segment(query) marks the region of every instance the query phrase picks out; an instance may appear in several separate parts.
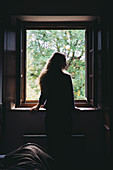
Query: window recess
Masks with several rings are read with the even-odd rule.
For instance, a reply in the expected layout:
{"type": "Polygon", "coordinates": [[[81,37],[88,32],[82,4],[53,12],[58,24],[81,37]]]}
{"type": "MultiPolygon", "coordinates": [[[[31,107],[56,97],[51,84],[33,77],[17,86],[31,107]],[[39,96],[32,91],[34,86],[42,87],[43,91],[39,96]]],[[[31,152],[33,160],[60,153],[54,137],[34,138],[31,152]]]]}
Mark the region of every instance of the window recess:
{"type": "Polygon", "coordinates": [[[27,59],[26,54],[26,43],[27,45],[26,38],[26,30],[37,30],[35,29],[42,30],[68,30],[72,30],[76,29],[81,30],[83,29],[87,31],[85,31],[85,99],[79,100],[75,100],[75,104],[78,106],[89,106],[91,105],[96,106],[97,104],[97,78],[96,80],[97,72],[97,66],[96,49],[97,49],[96,45],[97,39],[96,26],[96,22],[90,22],[92,23],[86,22],[55,22],[47,22],[49,23],[43,22],[32,23],[26,22],[28,23],[24,22],[22,23],[19,19],[17,22],[17,78],[16,85],[17,83],[16,100],[16,106],[26,106],[30,107],[34,105],[38,101],[36,100],[26,100],[26,63],[27,59]]]}

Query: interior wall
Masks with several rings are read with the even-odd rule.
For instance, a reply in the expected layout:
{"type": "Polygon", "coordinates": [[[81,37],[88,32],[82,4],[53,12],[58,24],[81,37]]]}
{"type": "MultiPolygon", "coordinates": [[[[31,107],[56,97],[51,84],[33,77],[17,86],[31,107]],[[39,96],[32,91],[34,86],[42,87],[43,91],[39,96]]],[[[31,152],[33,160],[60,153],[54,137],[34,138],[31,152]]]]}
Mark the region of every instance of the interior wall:
{"type": "MultiPolygon", "coordinates": [[[[7,153],[17,148],[23,144],[27,142],[32,142],[37,143],[46,149],[46,137],[42,138],[40,135],[46,135],[44,122],[46,111],[32,112],[25,110],[7,110],[6,115],[6,120],[5,139],[4,152],[7,153]],[[39,135],[39,137],[35,137],[25,138],[24,135],[29,135],[39,135]]],[[[100,161],[100,156],[103,160],[104,152],[104,141],[103,120],[103,115],[102,111],[93,110],[91,111],[87,111],[73,112],[72,117],[73,117],[72,130],[73,139],[74,143],[73,144],[73,148],[76,147],[76,151],[74,153],[76,156],[77,152],[77,148],[78,150],[78,154],[83,155],[84,155],[90,159],[94,158],[96,155],[96,159],[92,159],[95,160],[100,161]]]]}
{"type": "Polygon", "coordinates": [[[46,1],[45,0],[41,1],[33,0],[32,1],[26,0],[20,0],[16,1],[12,0],[10,1],[6,0],[8,1],[2,1],[2,3],[0,7],[0,13],[2,13],[7,14],[5,13],[12,14],[32,14],[32,15],[36,14],[40,14],[45,15],[48,13],[49,15],[54,14],[52,15],[56,14],[60,15],[65,14],[74,14],[78,15],[85,14],[83,15],[88,14],[88,15],[92,14],[94,15],[97,14],[97,16],[100,12],[101,10],[101,6],[102,4],[103,6],[104,2],[101,4],[100,0],[91,1],[89,0],[84,1],[84,0],[75,1],[71,0],[70,2],[66,2],[65,0],[61,1],[60,0],[54,1],[54,2],[50,0],[46,1]]]}

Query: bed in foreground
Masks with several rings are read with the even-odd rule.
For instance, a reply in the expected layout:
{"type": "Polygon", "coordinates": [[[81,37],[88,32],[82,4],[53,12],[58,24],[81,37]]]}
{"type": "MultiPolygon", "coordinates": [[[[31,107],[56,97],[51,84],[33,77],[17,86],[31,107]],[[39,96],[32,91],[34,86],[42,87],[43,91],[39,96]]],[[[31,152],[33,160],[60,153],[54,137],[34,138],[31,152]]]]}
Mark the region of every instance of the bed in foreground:
{"type": "Polygon", "coordinates": [[[6,155],[1,159],[0,164],[0,170],[52,170],[54,165],[54,161],[39,145],[32,143],[28,143],[23,145],[22,146],[10,153],[6,155]]]}

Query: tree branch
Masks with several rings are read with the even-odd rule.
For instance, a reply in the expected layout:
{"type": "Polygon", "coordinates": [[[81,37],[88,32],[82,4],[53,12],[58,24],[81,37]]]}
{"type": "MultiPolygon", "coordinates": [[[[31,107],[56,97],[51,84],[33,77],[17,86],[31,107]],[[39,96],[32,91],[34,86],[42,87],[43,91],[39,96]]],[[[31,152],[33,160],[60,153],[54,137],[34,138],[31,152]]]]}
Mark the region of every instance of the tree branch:
{"type": "Polygon", "coordinates": [[[38,43],[40,50],[40,51],[43,57],[44,56],[45,57],[45,55],[44,55],[42,50],[41,51],[41,46],[39,41],[38,39],[38,43]]]}
{"type": "Polygon", "coordinates": [[[67,65],[66,70],[68,69],[72,62],[75,58],[74,53],[75,53],[73,49],[73,53],[72,56],[69,61],[67,65]]]}
{"type": "Polygon", "coordinates": [[[60,49],[57,42],[58,41],[60,40],[57,38],[56,37],[57,41],[55,41],[56,43],[58,53],[59,51],[60,53],[60,49]]]}
{"type": "Polygon", "coordinates": [[[33,73],[31,73],[30,76],[34,76],[37,77],[39,76],[33,73]]]}

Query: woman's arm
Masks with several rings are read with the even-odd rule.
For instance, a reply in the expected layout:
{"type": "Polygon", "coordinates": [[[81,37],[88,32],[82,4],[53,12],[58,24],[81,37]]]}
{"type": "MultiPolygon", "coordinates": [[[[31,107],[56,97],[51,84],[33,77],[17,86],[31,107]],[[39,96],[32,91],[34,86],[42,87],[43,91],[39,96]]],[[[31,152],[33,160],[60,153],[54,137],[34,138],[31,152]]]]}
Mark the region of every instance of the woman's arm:
{"type": "Polygon", "coordinates": [[[47,98],[46,93],[41,92],[41,94],[39,98],[39,102],[29,110],[32,111],[34,111],[32,110],[38,111],[40,107],[44,104],[47,98]]]}
{"type": "Polygon", "coordinates": [[[74,110],[75,108],[74,97],[73,88],[72,79],[70,75],[69,74],[68,79],[69,77],[67,86],[68,96],[69,104],[71,109],[74,110]]]}
{"type": "Polygon", "coordinates": [[[76,105],[75,107],[74,97],[74,93],[73,88],[72,79],[70,75],[69,78],[69,85],[68,90],[69,88],[69,95],[68,93],[69,99],[70,102],[69,102],[72,109],[73,110],[80,111],[78,107],[76,105]]]}
{"type": "Polygon", "coordinates": [[[33,110],[38,111],[40,107],[40,104],[38,103],[29,110],[31,111],[35,111],[33,110]]]}

